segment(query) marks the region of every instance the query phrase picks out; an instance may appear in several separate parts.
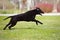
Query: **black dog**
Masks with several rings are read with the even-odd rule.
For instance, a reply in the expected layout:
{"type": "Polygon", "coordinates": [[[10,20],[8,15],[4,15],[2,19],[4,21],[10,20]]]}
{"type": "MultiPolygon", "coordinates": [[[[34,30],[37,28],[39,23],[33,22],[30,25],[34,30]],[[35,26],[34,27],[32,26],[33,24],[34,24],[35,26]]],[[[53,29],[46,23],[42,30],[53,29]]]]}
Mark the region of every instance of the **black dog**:
{"type": "Polygon", "coordinates": [[[11,18],[10,22],[2,29],[4,30],[8,27],[10,30],[11,28],[11,27],[15,26],[18,21],[27,21],[27,22],[31,21],[36,22],[37,26],[39,24],[37,23],[43,24],[43,23],[35,19],[35,16],[38,14],[42,15],[42,13],[45,13],[39,8],[35,8],[37,9],[31,10],[22,14],[14,15],[15,16],[10,16],[4,19],[5,20],[9,18],[11,18]]]}

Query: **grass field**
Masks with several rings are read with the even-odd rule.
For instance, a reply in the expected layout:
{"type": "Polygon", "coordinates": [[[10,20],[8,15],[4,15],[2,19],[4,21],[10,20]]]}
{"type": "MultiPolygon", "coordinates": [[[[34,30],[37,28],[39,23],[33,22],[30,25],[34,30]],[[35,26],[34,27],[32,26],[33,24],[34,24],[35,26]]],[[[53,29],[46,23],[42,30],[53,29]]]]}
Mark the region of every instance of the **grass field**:
{"type": "Polygon", "coordinates": [[[37,16],[36,19],[37,19],[44,23],[42,26],[41,24],[37,25],[33,22],[18,22],[16,26],[11,29],[13,30],[8,30],[8,27],[6,30],[2,30],[9,21],[11,19],[8,19],[4,21],[3,19],[7,17],[0,16],[0,40],[60,40],[60,16],[44,16],[40,17],[42,16],[37,16]]]}

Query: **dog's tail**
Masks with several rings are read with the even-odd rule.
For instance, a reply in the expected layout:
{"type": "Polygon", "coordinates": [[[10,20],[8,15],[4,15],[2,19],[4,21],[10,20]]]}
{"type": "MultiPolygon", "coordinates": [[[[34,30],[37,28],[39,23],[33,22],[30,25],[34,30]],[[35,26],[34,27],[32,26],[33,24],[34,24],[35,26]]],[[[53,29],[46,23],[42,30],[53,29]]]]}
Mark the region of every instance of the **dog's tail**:
{"type": "Polygon", "coordinates": [[[9,18],[11,18],[11,16],[8,17],[2,20],[5,20],[9,18]]]}

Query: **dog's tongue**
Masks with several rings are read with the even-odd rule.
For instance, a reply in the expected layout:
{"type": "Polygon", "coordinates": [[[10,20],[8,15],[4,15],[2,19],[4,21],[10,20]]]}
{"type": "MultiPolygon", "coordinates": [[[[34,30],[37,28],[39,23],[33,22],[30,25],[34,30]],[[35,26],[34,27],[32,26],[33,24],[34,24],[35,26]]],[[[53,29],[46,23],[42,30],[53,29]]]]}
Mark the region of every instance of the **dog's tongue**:
{"type": "Polygon", "coordinates": [[[52,4],[44,3],[40,3],[37,5],[36,3],[35,7],[38,7],[43,11],[47,13],[50,12],[52,12],[53,9],[53,5],[52,4]]]}

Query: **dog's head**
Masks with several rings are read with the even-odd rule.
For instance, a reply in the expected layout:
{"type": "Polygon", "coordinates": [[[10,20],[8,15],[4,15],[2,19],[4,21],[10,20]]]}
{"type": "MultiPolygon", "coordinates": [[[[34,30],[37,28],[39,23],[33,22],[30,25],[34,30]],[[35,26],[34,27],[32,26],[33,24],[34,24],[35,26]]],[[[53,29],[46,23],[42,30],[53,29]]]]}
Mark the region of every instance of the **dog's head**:
{"type": "Polygon", "coordinates": [[[38,15],[39,13],[42,17],[42,13],[43,15],[44,13],[40,8],[36,8],[37,12],[38,15]]]}

